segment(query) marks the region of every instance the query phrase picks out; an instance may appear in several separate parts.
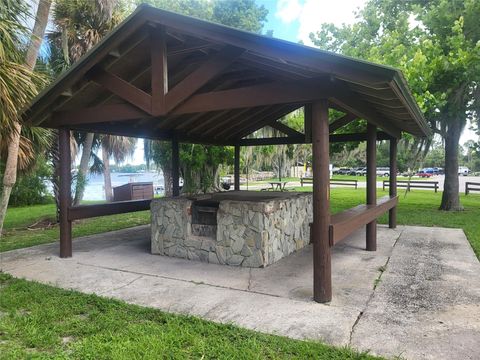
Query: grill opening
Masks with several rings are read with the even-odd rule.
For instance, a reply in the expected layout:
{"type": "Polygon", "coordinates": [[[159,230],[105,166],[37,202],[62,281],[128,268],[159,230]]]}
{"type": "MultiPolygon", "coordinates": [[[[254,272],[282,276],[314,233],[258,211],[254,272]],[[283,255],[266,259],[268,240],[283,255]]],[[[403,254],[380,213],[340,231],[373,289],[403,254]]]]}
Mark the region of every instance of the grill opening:
{"type": "Polygon", "coordinates": [[[196,236],[208,237],[216,240],[217,220],[217,213],[219,206],[219,201],[207,200],[198,200],[193,202],[192,207],[192,219],[191,224],[192,230],[192,234],[196,236]]]}

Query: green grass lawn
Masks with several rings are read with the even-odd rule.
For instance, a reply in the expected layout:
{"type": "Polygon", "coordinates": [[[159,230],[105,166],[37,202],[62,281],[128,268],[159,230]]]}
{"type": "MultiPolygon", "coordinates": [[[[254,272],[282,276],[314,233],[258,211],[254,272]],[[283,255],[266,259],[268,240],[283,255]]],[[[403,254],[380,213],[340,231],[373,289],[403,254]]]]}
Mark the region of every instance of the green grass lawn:
{"type": "Polygon", "coordinates": [[[336,348],[312,341],[300,341],[277,336],[267,335],[229,325],[222,325],[192,317],[169,314],[161,311],[128,304],[120,301],[88,295],[14,278],[0,272],[0,358],[5,359],[38,358],[52,359],[238,359],[373,359],[373,357],[344,348],[336,348]]]}

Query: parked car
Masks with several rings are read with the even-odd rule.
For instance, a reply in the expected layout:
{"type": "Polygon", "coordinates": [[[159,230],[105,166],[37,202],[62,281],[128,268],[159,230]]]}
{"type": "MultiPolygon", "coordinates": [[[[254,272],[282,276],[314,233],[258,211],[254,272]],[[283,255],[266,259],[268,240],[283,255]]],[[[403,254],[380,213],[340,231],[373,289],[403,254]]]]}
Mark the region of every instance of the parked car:
{"type": "Polygon", "coordinates": [[[361,167],[356,170],[356,174],[354,175],[361,176],[365,176],[367,171],[367,168],[365,167],[361,167]]]}
{"type": "Polygon", "coordinates": [[[467,176],[470,174],[470,171],[468,167],[466,167],[460,166],[458,169],[458,175],[467,176]]]}
{"type": "Polygon", "coordinates": [[[334,169],[333,174],[342,175],[347,175],[353,170],[350,168],[340,168],[335,170],[334,169]]]}
{"type": "Polygon", "coordinates": [[[423,178],[429,178],[433,176],[433,173],[429,172],[425,172],[425,169],[421,170],[415,175],[420,177],[423,178]]]}
{"type": "Polygon", "coordinates": [[[349,175],[356,176],[362,176],[366,175],[366,167],[357,167],[352,169],[351,170],[349,174],[349,175]]]}
{"type": "Polygon", "coordinates": [[[378,167],[376,170],[376,175],[378,176],[389,177],[390,175],[390,169],[387,167],[378,167]]]}
{"type": "Polygon", "coordinates": [[[420,170],[419,169],[419,173],[425,173],[433,175],[431,176],[435,175],[438,175],[439,173],[439,172],[438,168],[425,168],[420,170]]]}

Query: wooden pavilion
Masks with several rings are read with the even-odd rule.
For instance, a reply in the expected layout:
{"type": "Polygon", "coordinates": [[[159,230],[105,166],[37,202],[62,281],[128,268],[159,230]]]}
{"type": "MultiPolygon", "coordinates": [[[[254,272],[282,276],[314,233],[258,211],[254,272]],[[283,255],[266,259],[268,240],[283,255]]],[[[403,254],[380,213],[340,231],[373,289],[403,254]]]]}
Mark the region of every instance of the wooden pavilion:
{"type": "Polygon", "coordinates": [[[389,210],[390,227],[395,227],[396,189],[396,161],[397,141],[403,131],[424,137],[429,131],[421,112],[411,94],[404,78],[398,70],[292,43],[234,29],[142,5],[120,25],[35,99],[24,114],[24,120],[30,125],[59,129],[60,163],[60,257],[72,257],[71,221],[83,218],[148,209],[149,201],[137,201],[71,207],[71,177],[70,130],[84,131],[172,141],[173,196],[179,196],[179,142],[235,146],[235,189],[239,190],[240,146],[313,143],[313,215],[312,236],[314,247],[314,299],[319,302],[331,301],[331,271],[330,248],[356,228],[367,225],[366,250],[376,250],[376,217],[389,210]],[[329,142],[367,141],[367,203],[334,216],[329,215],[329,142]],[[390,140],[391,195],[376,202],[376,140],[390,140]],[[302,106],[305,114],[305,133],[297,132],[277,120],[302,106]],[[336,130],[359,118],[368,122],[366,133],[335,134],[336,130]],[[280,137],[256,138],[248,136],[268,125],[285,135],[280,137]],[[329,118],[329,107],[341,111],[344,115],[332,122],[329,118]]]}

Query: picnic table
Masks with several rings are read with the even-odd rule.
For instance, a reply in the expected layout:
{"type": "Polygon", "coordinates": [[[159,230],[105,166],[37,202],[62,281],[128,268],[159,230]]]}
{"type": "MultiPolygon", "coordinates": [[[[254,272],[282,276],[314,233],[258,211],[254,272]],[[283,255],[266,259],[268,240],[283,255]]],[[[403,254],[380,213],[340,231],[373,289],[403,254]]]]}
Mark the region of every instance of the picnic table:
{"type": "Polygon", "coordinates": [[[283,181],[272,181],[274,182],[269,182],[270,186],[271,184],[271,190],[274,191],[287,191],[285,188],[287,182],[283,181]]]}

